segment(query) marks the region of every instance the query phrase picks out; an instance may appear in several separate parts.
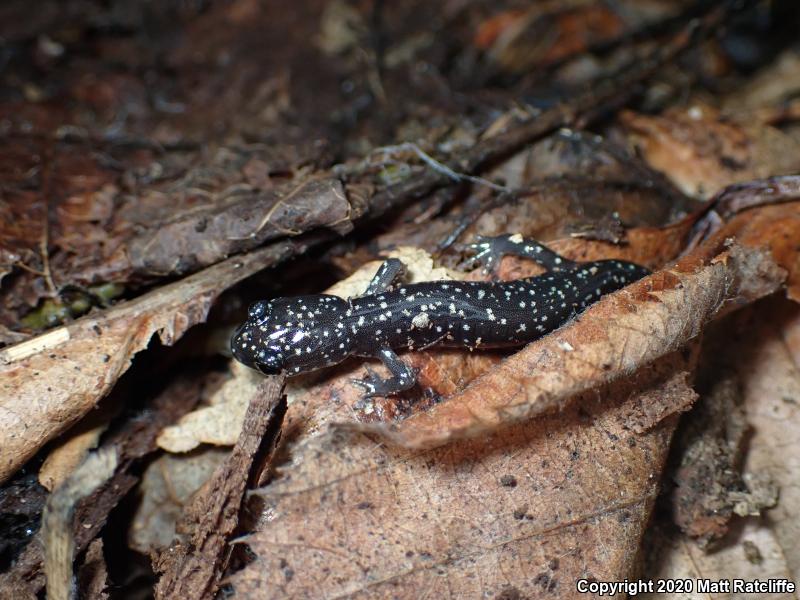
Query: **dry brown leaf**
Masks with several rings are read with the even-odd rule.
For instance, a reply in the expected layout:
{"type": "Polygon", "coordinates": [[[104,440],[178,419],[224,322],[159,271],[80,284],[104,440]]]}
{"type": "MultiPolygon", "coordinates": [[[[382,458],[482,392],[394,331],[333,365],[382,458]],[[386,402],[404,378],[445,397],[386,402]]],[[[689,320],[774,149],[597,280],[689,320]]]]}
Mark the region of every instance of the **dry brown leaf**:
{"type": "Polygon", "coordinates": [[[175,424],[167,427],[158,435],[157,442],[160,448],[174,453],[187,452],[203,444],[230,446],[234,445],[239,437],[249,401],[263,377],[256,372],[235,361],[231,361],[231,378],[224,382],[208,399],[207,404],[187,414],[175,424]]]}
{"type": "Polygon", "coordinates": [[[359,216],[357,207],[351,205],[340,181],[333,179],[310,179],[287,190],[279,190],[249,195],[244,198],[234,196],[234,202],[221,203],[204,210],[188,211],[178,218],[152,227],[129,242],[128,253],[135,272],[149,275],[182,274],[213,264],[228,256],[257,248],[266,241],[287,235],[295,235],[319,227],[328,227],[340,233],[348,233],[353,227],[350,219],[359,216]]]}
{"type": "MultiPolygon", "coordinates": [[[[111,512],[140,480],[131,473],[136,471],[139,459],[156,450],[155,438],[165,425],[173,422],[194,406],[203,384],[202,378],[178,376],[148,404],[147,417],[127,420],[120,428],[107,436],[100,451],[117,453],[119,466],[111,479],[77,505],[73,526],[76,553],[80,555],[97,536],[101,535],[111,512]]],[[[12,568],[6,573],[0,574],[0,596],[22,597],[27,594],[35,596],[44,586],[43,563],[44,557],[40,536],[35,536],[16,559],[12,568]]]]}
{"type": "Polygon", "coordinates": [[[710,197],[727,185],[744,181],[797,172],[800,168],[800,144],[776,129],[759,123],[737,123],[723,117],[716,109],[699,103],[685,109],[670,109],[657,116],[649,116],[626,111],[620,112],[620,120],[633,144],[639,148],[648,162],[655,168],[663,172],[685,193],[704,198],[710,197]]]}
{"type": "Polygon", "coordinates": [[[584,52],[587,48],[613,39],[623,34],[629,23],[625,23],[616,10],[600,4],[535,3],[527,10],[510,10],[491,17],[481,25],[476,33],[474,42],[478,47],[486,49],[488,58],[504,71],[520,73],[546,69],[553,64],[584,52]]]}
{"type": "Polygon", "coordinates": [[[105,404],[94,410],[71,429],[54,441],[52,449],[47,456],[39,469],[38,477],[40,484],[51,492],[70,475],[74,469],[80,465],[91,450],[97,447],[100,438],[107,429],[110,421],[117,413],[119,407],[112,404],[105,404]]]}
{"type": "Polygon", "coordinates": [[[96,314],[91,314],[70,324],[0,351],[0,482],[4,481],[49,440],[67,429],[92,409],[128,368],[134,355],[147,346],[152,336],[157,333],[164,344],[172,344],[191,326],[204,320],[214,298],[225,289],[285,255],[294,242],[283,242],[242,257],[235,257],[182,280],[96,314]]]}
{"type": "Polygon", "coordinates": [[[624,426],[637,433],[642,433],[651,429],[668,417],[687,411],[692,407],[698,396],[689,383],[690,374],[684,371],[676,373],[655,391],[657,396],[646,391],[636,396],[632,396],[622,407],[620,418],[624,426]]]}
{"type": "MultiPolygon", "coordinates": [[[[620,579],[630,575],[631,561],[658,488],[658,479],[675,419],[669,419],[645,433],[635,433],[624,424],[624,399],[645,392],[653,398],[663,386],[673,387],[673,374],[691,368],[686,356],[677,353],[640,370],[636,377],[584,394],[581,408],[576,404],[561,413],[514,426],[484,438],[459,442],[427,452],[388,447],[367,436],[318,429],[319,422],[340,419],[351,410],[342,403],[333,405],[321,387],[313,388],[289,407],[285,431],[287,463],[281,467],[277,478],[259,492],[265,503],[263,517],[255,533],[243,539],[259,558],[230,579],[238,596],[263,598],[308,597],[493,597],[503,592],[516,597],[571,594],[576,578],[620,579]]],[[[688,402],[694,394],[685,387],[688,402]]]]}
{"type": "Polygon", "coordinates": [[[737,117],[752,119],[754,115],[758,115],[767,111],[786,105],[792,100],[796,100],[798,91],[800,91],[800,56],[794,48],[784,52],[773,62],[750,78],[744,81],[742,85],[724,97],[724,111],[737,117]]]}
{"type": "Polygon", "coordinates": [[[800,237],[800,201],[791,203],[785,203],[751,209],[743,212],[734,218],[717,234],[718,238],[728,235],[734,235],[743,246],[766,249],[778,264],[787,271],[786,285],[788,298],[800,302],[800,247],[797,242],[800,237]]]}

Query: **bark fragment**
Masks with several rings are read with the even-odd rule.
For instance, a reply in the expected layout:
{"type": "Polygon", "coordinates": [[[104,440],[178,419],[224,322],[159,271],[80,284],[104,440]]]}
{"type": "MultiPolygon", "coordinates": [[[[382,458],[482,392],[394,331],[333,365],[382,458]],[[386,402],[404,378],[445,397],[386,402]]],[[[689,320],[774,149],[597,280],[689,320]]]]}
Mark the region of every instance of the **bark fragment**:
{"type": "Polygon", "coordinates": [[[229,458],[221,465],[187,508],[180,528],[186,533],[185,541],[179,541],[160,555],[154,562],[155,569],[162,574],[155,590],[156,598],[165,599],[175,598],[200,599],[209,597],[216,592],[230,555],[230,539],[237,527],[247,485],[262,467],[261,462],[273,447],[283,413],[280,405],[283,391],[283,379],[279,377],[267,378],[251,399],[241,435],[229,458]],[[267,435],[271,428],[274,434],[267,435]]]}

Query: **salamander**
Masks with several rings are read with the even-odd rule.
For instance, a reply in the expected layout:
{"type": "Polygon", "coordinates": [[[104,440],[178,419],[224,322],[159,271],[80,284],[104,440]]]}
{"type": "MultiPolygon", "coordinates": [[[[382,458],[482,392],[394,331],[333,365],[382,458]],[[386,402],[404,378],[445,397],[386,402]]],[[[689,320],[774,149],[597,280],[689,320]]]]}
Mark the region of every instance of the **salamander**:
{"type": "Polygon", "coordinates": [[[363,389],[366,397],[394,395],[416,385],[416,372],[398,357],[395,349],[419,350],[434,345],[475,349],[519,346],[537,339],[559,327],[606,294],[618,290],[650,273],[647,269],[634,263],[617,260],[574,262],[533,241],[516,234],[480,239],[471,247],[486,269],[493,269],[505,254],[531,258],[548,270],[542,275],[505,282],[445,280],[408,284],[399,283],[404,269],[403,262],[393,258],[383,263],[362,296],[347,299],[326,294],[296,296],[257,301],[249,307],[247,320],[234,332],[230,349],[237,360],[266,374],[298,374],[334,365],[351,356],[374,357],[381,360],[391,375],[382,379],[368,367],[368,377],[352,381],[363,389]]]}

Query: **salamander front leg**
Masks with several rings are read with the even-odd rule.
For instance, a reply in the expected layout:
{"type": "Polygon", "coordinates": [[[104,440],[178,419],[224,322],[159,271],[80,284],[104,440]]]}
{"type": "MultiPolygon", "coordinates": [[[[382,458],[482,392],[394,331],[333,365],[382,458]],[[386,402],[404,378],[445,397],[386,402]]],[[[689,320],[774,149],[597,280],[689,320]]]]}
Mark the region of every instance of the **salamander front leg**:
{"type": "Polygon", "coordinates": [[[406,268],[403,262],[396,258],[390,258],[385,261],[381,265],[370,283],[367,287],[363,295],[369,295],[379,293],[385,291],[389,288],[406,273],[406,268]]]}
{"type": "Polygon", "coordinates": [[[352,383],[365,390],[364,399],[379,396],[390,396],[411,388],[416,384],[416,372],[402,361],[392,349],[388,348],[379,349],[378,357],[391,373],[391,377],[383,379],[368,367],[366,367],[368,376],[363,379],[352,379],[352,383]]]}
{"type": "Polygon", "coordinates": [[[489,237],[479,236],[476,242],[466,247],[475,251],[474,260],[482,262],[486,271],[495,271],[504,255],[511,255],[529,258],[551,271],[561,271],[574,269],[578,264],[561,256],[536,241],[524,238],[518,234],[489,237]]]}

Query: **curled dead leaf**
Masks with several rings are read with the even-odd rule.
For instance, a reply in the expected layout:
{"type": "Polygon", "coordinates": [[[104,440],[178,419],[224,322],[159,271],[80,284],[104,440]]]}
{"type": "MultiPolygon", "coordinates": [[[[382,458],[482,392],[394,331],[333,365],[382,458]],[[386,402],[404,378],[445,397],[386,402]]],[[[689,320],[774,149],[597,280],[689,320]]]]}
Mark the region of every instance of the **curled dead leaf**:
{"type": "Polygon", "coordinates": [[[791,284],[798,276],[800,251],[792,240],[800,239],[800,213],[796,202],[755,209],[734,219],[711,239],[674,265],[601,300],[568,325],[533,343],[474,381],[462,392],[428,410],[398,423],[361,424],[350,421],[337,423],[336,427],[351,428],[378,433],[393,442],[409,447],[431,447],[459,438],[482,435],[499,427],[563,407],[570,398],[619,377],[629,375],[642,365],[680,348],[701,332],[711,319],[775,291],[788,278],[791,284]],[[732,245],[728,236],[733,236],[740,241],[732,245]]]}

